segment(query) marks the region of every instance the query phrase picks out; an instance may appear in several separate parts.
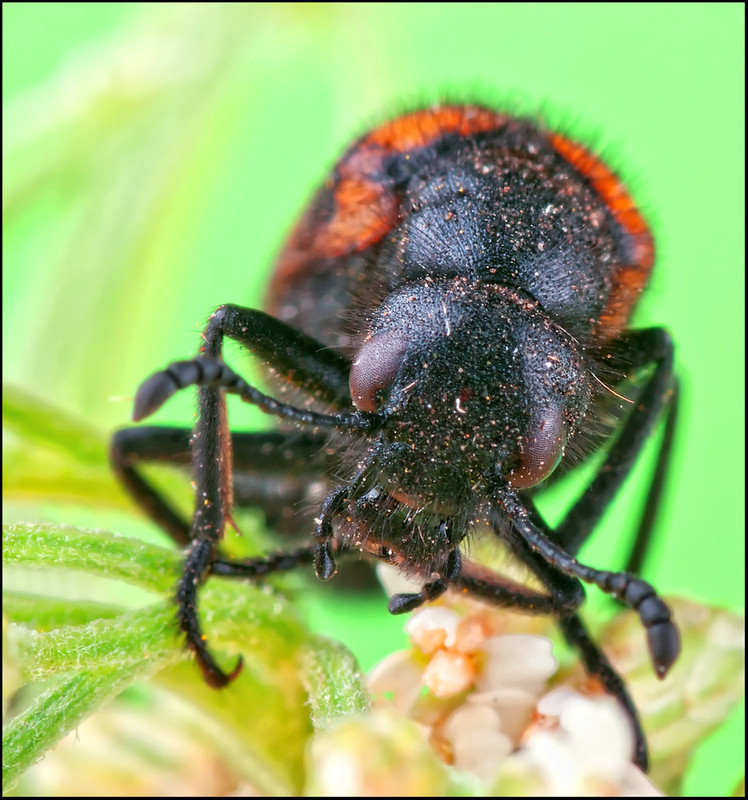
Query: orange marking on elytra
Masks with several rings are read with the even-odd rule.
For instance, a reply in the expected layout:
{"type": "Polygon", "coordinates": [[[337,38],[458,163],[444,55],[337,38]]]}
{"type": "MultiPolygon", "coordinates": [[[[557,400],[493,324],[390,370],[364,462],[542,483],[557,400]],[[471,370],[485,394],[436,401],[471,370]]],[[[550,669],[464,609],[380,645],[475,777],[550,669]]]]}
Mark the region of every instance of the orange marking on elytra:
{"type": "Polygon", "coordinates": [[[559,134],[550,133],[548,139],[560,155],[586,178],[605,203],[615,219],[630,236],[632,251],[631,262],[617,267],[612,288],[605,308],[601,314],[596,329],[596,337],[603,341],[614,337],[624,330],[639,297],[647,284],[654,261],[654,241],[648,226],[631,197],[617,176],[599,159],[584,147],[559,134]]]}

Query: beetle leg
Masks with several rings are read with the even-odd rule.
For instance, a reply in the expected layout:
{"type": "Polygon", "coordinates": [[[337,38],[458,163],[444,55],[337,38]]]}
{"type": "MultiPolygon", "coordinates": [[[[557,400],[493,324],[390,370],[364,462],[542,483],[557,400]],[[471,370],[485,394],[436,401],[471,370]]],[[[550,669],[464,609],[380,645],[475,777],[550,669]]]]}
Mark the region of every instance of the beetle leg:
{"type": "Polygon", "coordinates": [[[141,473],[135,466],[140,462],[162,462],[188,467],[191,461],[190,443],[191,433],[189,429],[148,426],[121,429],[113,435],[110,444],[109,457],[113,470],[122,484],[140,508],[179,545],[186,546],[190,541],[190,525],[171,505],[166,499],[141,473]]]}
{"type": "Polygon", "coordinates": [[[297,568],[313,563],[316,549],[315,545],[306,545],[290,551],[281,551],[262,557],[240,560],[215,558],[211,566],[211,574],[220,576],[250,579],[255,579],[280,572],[291,571],[297,568]]]}
{"type": "Polygon", "coordinates": [[[665,472],[672,445],[678,389],[673,377],[673,344],[668,333],[661,327],[628,332],[611,345],[611,353],[622,352],[627,362],[625,370],[631,372],[654,364],[654,370],[642,388],[636,403],[611,447],[604,462],[582,496],[569,511],[563,521],[556,527],[551,536],[568,554],[575,555],[596,527],[608,505],[628,475],[663,409],[667,407],[669,416],[658,459],[654,480],[651,485],[644,515],[640,524],[634,551],[640,554],[632,558],[636,567],[641,565],[643,549],[654,521],[662,491],[665,472]]]}
{"type": "MultiPolygon", "coordinates": [[[[645,772],[648,767],[648,755],[646,741],[636,708],[626,688],[625,683],[590,636],[576,610],[584,600],[584,591],[579,579],[562,572],[557,564],[550,562],[527,542],[514,526],[507,528],[504,518],[497,509],[491,507],[489,515],[494,530],[508,545],[516,557],[528,566],[549,592],[546,606],[538,605],[528,609],[523,606],[517,606],[538,613],[551,613],[557,618],[557,622],[568,644],[579,651],[588,674],[598,678],[604,690],[616,699],[631,722],[634,738],[635,762],[645,772]]],[[[505,591],[499,587],[496,598],[491,597],[491,591],[494,587],[489,584],[478,591],[473,587],[467,586],[470,591],[502,605],[505,598],[505,591]]],[[[553,534],[534,507],[529,506],[528,515],[534,525],[548,538],[553,534]]]]}
{"type": "Polygon", "coordinates": [[[679,382],[674,379],[670,397],[667,400],[667,417],[654,472],[647,496],[644,509],[634,541],[625,566],[625,571],[634,574],[640,574],[642,570],[656,520],[665,486],[672,450],[677,421],[679,401],[679,382]]]}
{"type": "MultiPolygon", "coordinates": [[[[218,387],[240,386],[251,400],[272,413],[288,412],[286,416],[313,424],[320,415],[288,406],[264,395],[248,385],[220,361],[224,337],[235,340],[269,362],[274,369],[303,391],[329,404],[350,408],[348,385],[349,361],[313,339],[259,311],[226,305],[221,307],[211,316],[203,335],[202,358],[189,362],[181,362],[152,377],[141,386],[136,399],[135,418],[142,418],[153,412],[170,394],[185,385],[199,384],[199,413],[191,443],[196,492],[195,509],[190,532],[172,509],[132,467],[127,449],[135,440],[121,436],[113,442],[113,460],[126,485],[157,520],[179,541],[193,540],[177,592],[179,626],[196,655],[207,681],[214,686],[224,686],[238,674],[240,664],[228,675],[222,672],[208,652],[197,618],[197,590],[210,572],[216,556],[216,546],[221,537],[233,503],[232,460],[232,441],[227,422],[225,397],[218,387]]],[[[185,439],[184,434],[157,434],[181,458],[184,453],[185,439]]],[[[139,445],[148,453],[147,434],[139,445]]]]}
{"type": "Polygon", "coordinates": [[[392,595],[389,602],[388,609],[391,614],[400,614],[409,612],[432,600],[436,599],[445,593],[451,584],[455,582],[460,574],[462,566],[460,550],[456,548],[449,553],[444,574],[439,576],[436,580],[426,583],[418,593],[406,593],[392,595]]]}
{"type": "Polygon", "coordinates": [[[517,534],[522,537],[530,548],[560,572],[596,586],[635,610],[647,632],[648,645],[652,662],[659,677],[664,677],[680,653],[680,638],[669,608],[660,598],[649,583],[627,573],[598,570],[580,563],[558,545],[533,521],[522,503],[512,491],[502,492],[496,492],[496,502],[508,515],[517,534]]]}
{"type": "Polygon", "coordinates": [[[217,664],[207,647],[205,639],[200,628],[197,612],[197,593],[199,587],[210,573],[215,552],[215,542],[208,538],[197,538],[188,551],[183,573],[177,587],[176,597],[178,605],[178,621],[180,630],[185,634],[187,645],[194,653],[199,666],[207,683],[214,688],[223,688],[238,676],[243,666],[243,659],[239,657],[235,666],[230,673],[225,673],[217,664]]]}
{"type": "Polygon", "coordinates": [[[332,578],[337,570],[332,551],[332,546],[334,535],[332,522],[334,517],[342,511],[348,500],[351,488],[347,485],[332,492],[324,501],[319,516],[315,519],[316,525],[315,539],[317,543],[315,548],[314,563],[316,574],[320,580],[326,581],[332,578]]]}
{"type": "MultiPolygon", "coordinates": [[[[265,513],[268,526],[275,529],[280,528],[284,510],[295,507],[307,494],[311,482],[318,481],[333,472],[337,466],[337,459],[326,450],[327,437],[309,432],[264,431],[231,434],[234,467],[233,488],[235,505],[239,507],[258,507],[265,513]]],[[[190,543],[190,524],[142,474],[139,464],[152,462],[170,464],[188,469],[191,461],[190,443],[193,432],[189,429],[153,426],[123,428],[113,435],[110,446],[110,461],[116,475],[140,508],[175,541],[183,547],[190,543]]]]}
{"type": "Polygon", "coordinates": [[[283,379],[308,395],[338,409],[351,409],[351,401],[348,383],[350,367],[350,361],[339,353],[300,331],[261,311],[244,307],[227,304],[221,306],[212,314],[203,334],[205,342],[200,353],[217,358],[221,355],[223,337],[227,337],[237,342],[267,363],[283,379]]]}
{"type": "Polygon", "coordinates": [[[588,675],[597,677],[605,691],[616,699],[631,722],[634,735],[634,761],[642,771],[647,772],[649,767],[649,759],[646,741],[636,707],[627,689],[624,681],[610,663],[605,655],[590,636],[578,613],[558,618],[558,624],[568,644],[579,651],[588,675]]]}

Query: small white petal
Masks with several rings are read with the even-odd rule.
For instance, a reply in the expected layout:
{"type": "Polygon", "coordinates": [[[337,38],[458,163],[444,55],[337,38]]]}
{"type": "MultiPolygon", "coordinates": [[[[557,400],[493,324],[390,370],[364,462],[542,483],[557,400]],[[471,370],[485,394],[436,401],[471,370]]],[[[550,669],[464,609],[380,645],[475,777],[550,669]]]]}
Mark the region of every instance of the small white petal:
{"type": "Polygon", "coordinates": [[[499,731],[474,731],[459,739],[453,747],[454,763],[456,767],[470,772],[481,778],[488,779],[495,775],[502,761],[512,752],[513,746],[511,740],[499,731]]]}
{"type": "Polygon", "coordinates": [[[470,705],[463,705],[456,709],[447,722],[444,728],[444,735],[448,740],[453,741],[465,733],[475,730],[499,730],[501,721],[498,713],[490,707],[481,705],[476,706],[470,705]]]}
{"type": "Polygon", "coordinates": [[[520,754],[523,760],[527,761],[545,777],[547,782],[547,796],[577,796],[581,777],[581,766],[578,761],[576,752],[569,746],[568,735],[564,732],[537,729],[528,737],[520,754]]]}
{"type": "Polygon", "coordinates": [[[474,693],[468,696],[467,702],[472,705],[485,705],[492,708],[498,712],[501,722],[501,731],[516,743],[531,721],[536,704],[536,696],[522,688],[509,687],[485,692],[474,693]]]}
{"type": "Polygon", "coordinates": [[[532,768],[544,773],[549,784],[546,788],[546,794],[556,796],[661,796],[659,792],[631,762],[634,742],[629,722],[615,700],[605,696],[592,698],[563,688],[552,691],[540,699],[537,708],[539,716],[527,730],[523,738],[523,745],[516,757],[531,764],[532,768]]]}
{"type": "Polygon", "coordinates": [[[482,777],[489,777],[496,773],[499,763],[513,750],[512,742],[500,730],[500,718],[496,711],[486,706],[473,706],[465,705],[456,710],[445,726],[444,735],[452,747],[455,766],[482,777]]]}
{"type": "Polygon", "coordinates": [[[417,699],[423,686],[422,675],[422,670],[413,660],[407,651],[399,651],[390,654],[375,666],[368,676],[368,686],[371,694],[381,694],[392,693],[392,702],[397,709],[406,713],[413,705],[417,699]]]}
{"type": "Polygon", "coordinates": [[[488,655],[482,674],[475,680],[480,690],[488,690],[510,686],[517,686],[537,695],[543,690],[546,680],[556,672],[558,665],[552,653],[552,644],[549,639],[539,636],[518,634],[491,637],[485,641],[481,649],[488,655]]]}
{"type": "Polygon", "coordinates": [[[423,675],[423,681],[436,697],[448,697],[466,690],[472,685],[475,673],[473,665],[465,655],[453,651],[441,650],[436,652],[425,669],[423,675]]]}
{"type": "Polygon", "coordinates": [[[489,616],[485,613],[472,613],[460,620],[457,630],[454,647],[458,650],[464,653],[472,653],[478,650],[482,645],[492,634],[493,631],[489,616]]]}
{"type": "Polygon", "coordinates": [[[616,783],[620,782],[625,766],[633,760],[634,742],[631,726],[617,702],[611,698],[603,697],[593,699],[580,697],[569,700],[563,707],[559,721],[562,728],[568,732],[572,740],[572,747],[587,764],[590,772],[603,776],[616,783]]]}
{"type": "Polygon", "coordinates": [[[424,609],[413,614],[405,625],[405,630],[415,645],[425,653],[433,652],[440,647],[450,647],[455,644],[458,624],[460,620],[459,616],[454,610],[438,607],[424,609]],[[434,636],[435,633],[443,632],[443,636],[434,636]]]}
{"type": "Polygon", "coordinates": [[[570,699],[582,697],[580,693],[568,688],[562,687],[563,688],[554,689],[541,697],[537,703],[536,710],[541,716],[560,718],[563,707],[570,699]]]}

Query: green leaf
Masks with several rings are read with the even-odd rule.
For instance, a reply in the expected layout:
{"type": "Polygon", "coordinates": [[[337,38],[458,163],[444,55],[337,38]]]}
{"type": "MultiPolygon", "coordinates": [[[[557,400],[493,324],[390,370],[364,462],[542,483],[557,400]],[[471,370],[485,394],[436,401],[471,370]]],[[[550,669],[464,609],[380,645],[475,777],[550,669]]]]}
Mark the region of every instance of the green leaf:
{"type": "Polygon", "coordinates": [[[3,428],[24,439],[26,443],[39,445],[57,450],[60,454],[81,464],[85,463],[99,467],[106,466],[106,449],[104,436],[88,425],[70,415],[15,386],[3,386],[3,428]]]}
{"type": "Polygon", "coordinates": [[[176,585],[180,572],[181,555],[177,552],[111,533],[82,530],[63,525],[18,523],[3,525],[4,562],[7,567],[11,565],[60,568],[83,571],[110,578],[120,579],[154,592],[166,592],[176,585]]]}
{"type": "Polygon", "coordinates": [[[23,771],[41,759],[45,751],[57,743],[62,737],[81,723],[100,705],[118,694],[137,677],[146,673],[148,665],[144,658],[135,673],[131,664],[107,671],[82,670],[76,675],[44,691],[26,709],[11,720],[3,729],[3,794],[12,788],[23,771]]]}
{"type": "MultiPolygon", "coordinates": [[[[158,683],[204,709],[218,722],[240,772],[264,793],[283,795],[300,791],[303,781],[305,744],[312,731],[302,673],[302,647],[320,650],[320,643],[305,630],[288,600],[271,590],[213,577],[201,590],[199,614],[211,648],[221,664],[244,654],[245,671],[230,687],[219,692],[206,686],[195,664],[186,663],[188,655],[177,629],[173,591],[181,571],[180,553],[108,533],[80,530],[60,525],[4,525],[5,566],[14,570],[53,568],[122,580],[163,596],[159,601],[138,608],[121,610],[110,604],[72,603],[66,619],[63,599],[9,590],[6,611],[11,624],[7,630],[6,665],[16,684],[29,684],[37,695],[28,707],[10,720],[4,730],[5,754],[4,786],[9,789],[27,767],[39,760],[46,750],[136,679],[154,675],[158,683]]],[[[338,665],[345,663],[351,676],[359,674],[351,656],[326,643],[320,652],[334,654],[338,665]]],[[[358,701],[340,692],[339,702],[352,708],[358,701]]],[[[352,682],[349,693],[358,697],[361,685],[352,682]]],[[[331,684],[336,676],[331,671],[326,679],[331,684]]]]}
{"type": "Polygon", "coordinates": [[[353,654],[344,646],[325,637],[316,637],[302,648],[300,655],[304,681],[309,697],[312,719],[315,729],[323,728],[339,717],[369,710],[370,701],[364,677],[353,654]]]}
{"type": "Polygon", "coordinates": [[[41,597],[23,592],[7,590],[3,594],[3,610],[6,618],[29,627],[45,630],[49,630],[66,625],[82,625],[97,619],[117,617],[122,611],[121,607],[103,603],[41,597]]]}

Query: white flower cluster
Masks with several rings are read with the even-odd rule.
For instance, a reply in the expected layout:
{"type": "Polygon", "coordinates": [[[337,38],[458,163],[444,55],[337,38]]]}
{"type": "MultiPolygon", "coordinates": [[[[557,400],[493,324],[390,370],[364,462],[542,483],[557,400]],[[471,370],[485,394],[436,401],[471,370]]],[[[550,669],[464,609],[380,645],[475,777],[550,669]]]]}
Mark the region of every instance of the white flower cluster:
{"type": "Polygon", "coordinates": [[[558,668],[549,638],[525,633],[497,633],[500,612],[477,603],[471,605],[460,598],[460,613],[446,605],[432,606],[414,613],[405,626],[413,648],[389,655],[370,673],[369,686],[378,707],[392,706],[418,723],[442,760],[485,781],[501,781],[503,775],[520,775],[537,785],[539,794],[582,796],[657,796],[661,795],[633,763],[633,737],[630,724],[615,700],[602,693],[590,697],[565,686],[548,691],[548,682],[558,668]]]}

